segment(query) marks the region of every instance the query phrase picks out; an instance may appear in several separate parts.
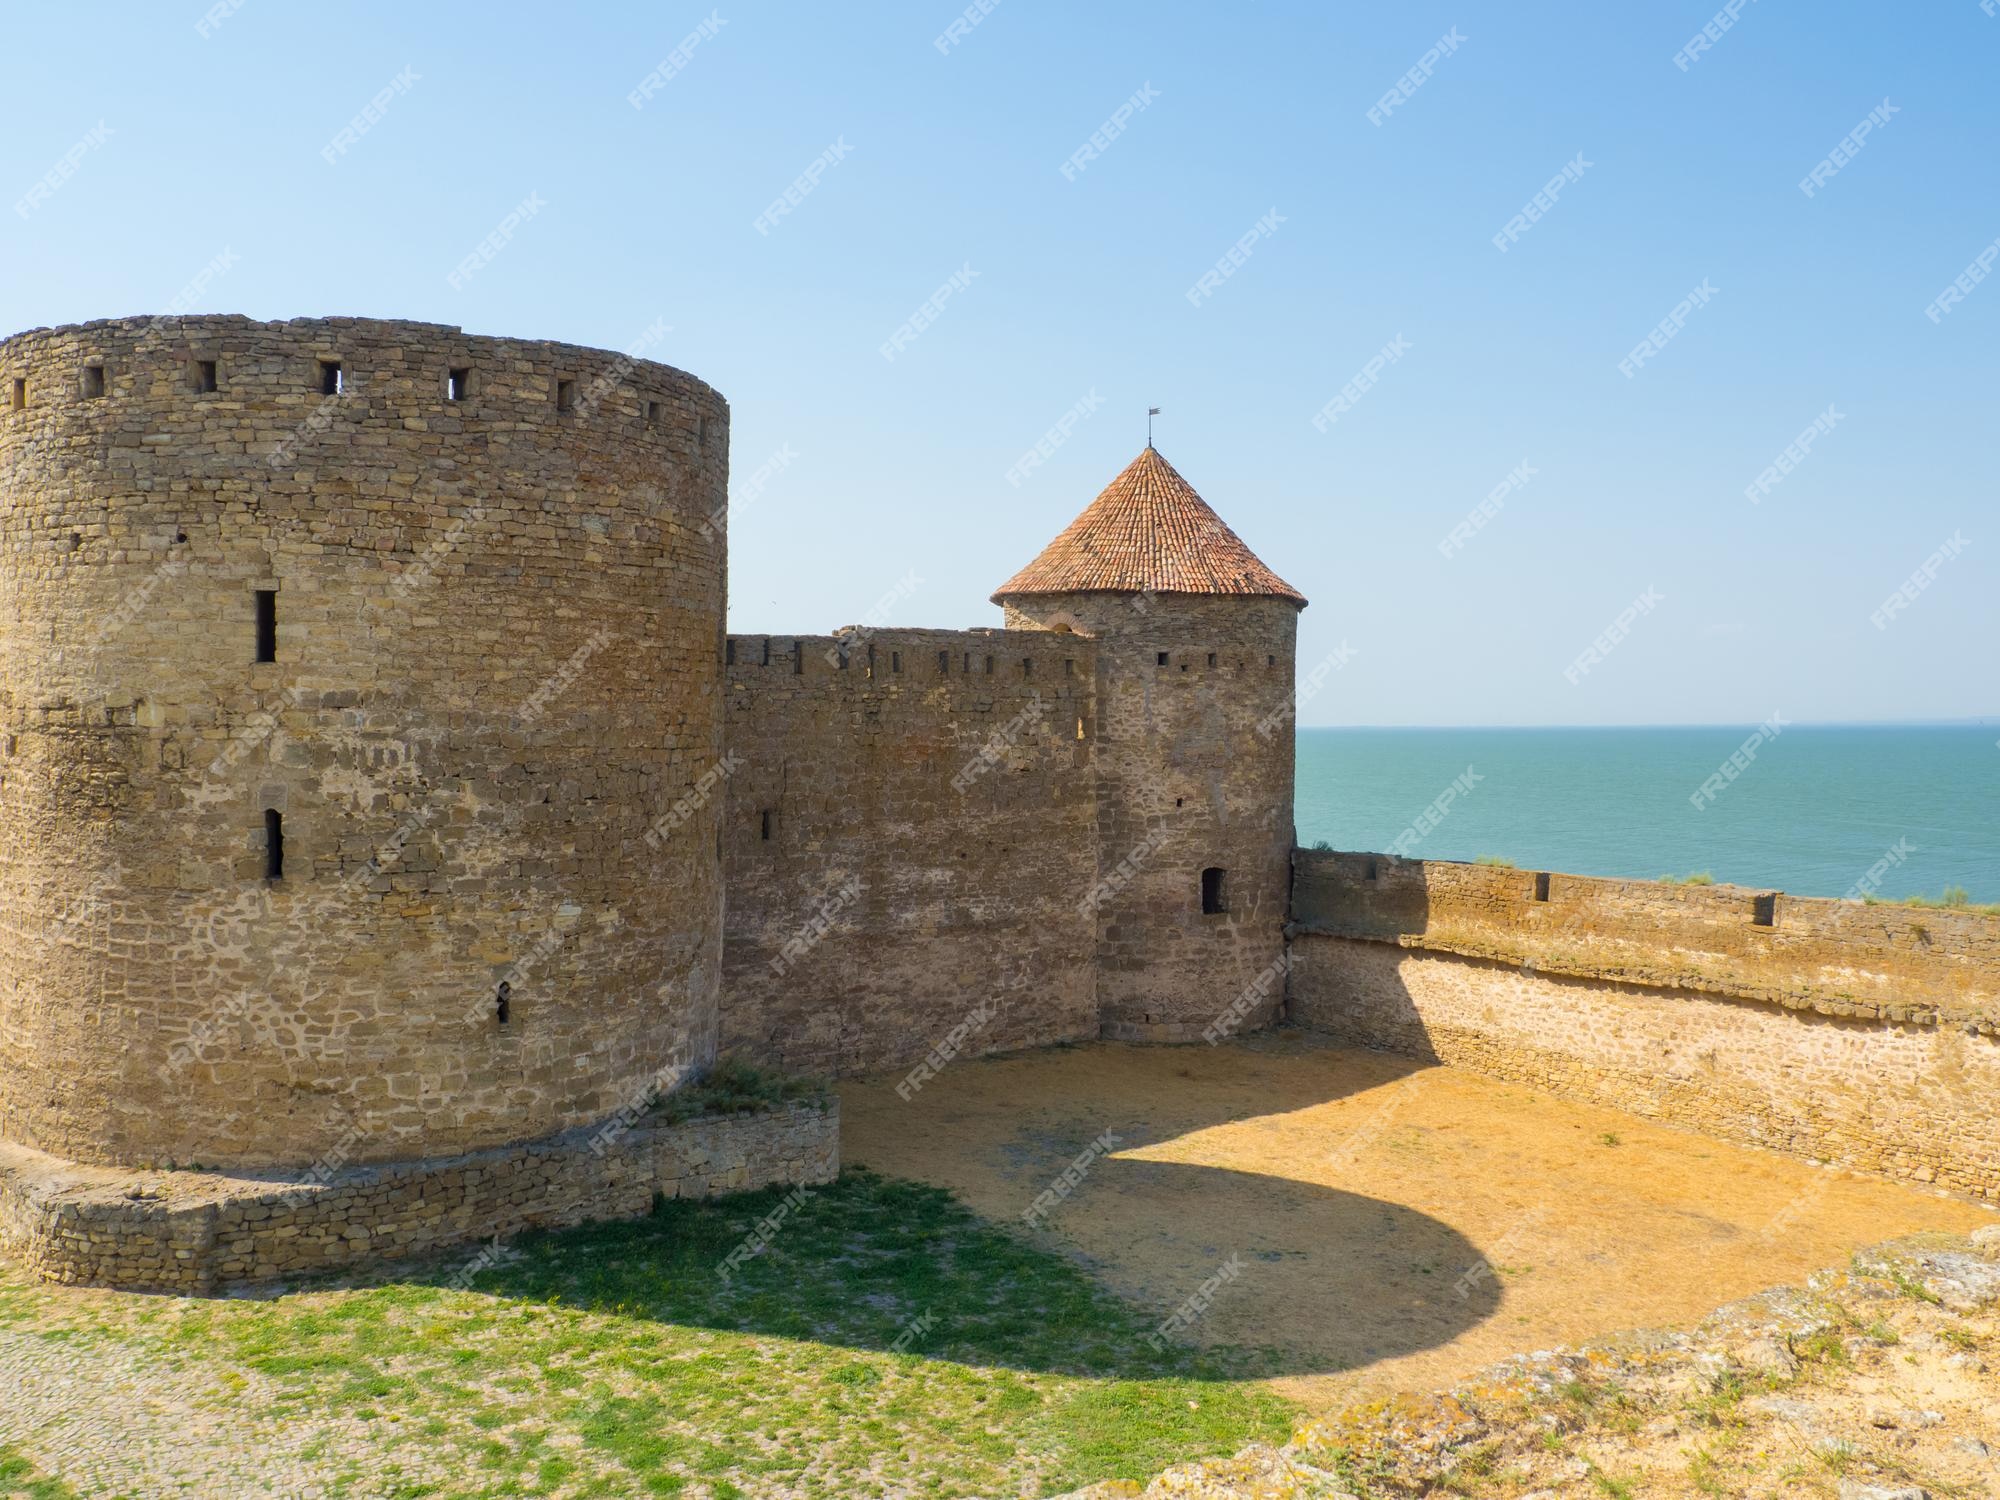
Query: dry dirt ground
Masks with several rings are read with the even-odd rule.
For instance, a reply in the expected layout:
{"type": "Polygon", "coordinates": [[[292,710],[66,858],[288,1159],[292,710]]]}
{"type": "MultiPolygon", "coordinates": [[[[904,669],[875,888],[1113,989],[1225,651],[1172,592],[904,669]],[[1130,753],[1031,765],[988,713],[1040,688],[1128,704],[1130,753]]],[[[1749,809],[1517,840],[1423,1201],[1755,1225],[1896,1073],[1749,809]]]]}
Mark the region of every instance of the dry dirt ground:
{"type": "Polygon", "coordinates": [[[1325,1045],[1291,1031],[1217,1048],[1093,1045],[956,1065],[902,1098],[893,1076],[843,1086],[843,1160],[948,1187],[990,1218],[1016,1221],[1046,1193],[1036,1230],[1087,1261],[1118,1291],[1187,1326],[1172,1335],[1279,1350],[1278,1390],[1320,1412],[1383,1393],[1442,1389],[1514,1353],[1584,1343],[1620,1330],[1696,1323],[1720,1305],[1846,1262],[1854,1249],[1927,1229],[1964,1233],[1996,1222],[1992,1212],[1953,1199],[1727,1144],[1452,1070],[1325,1045]]]}

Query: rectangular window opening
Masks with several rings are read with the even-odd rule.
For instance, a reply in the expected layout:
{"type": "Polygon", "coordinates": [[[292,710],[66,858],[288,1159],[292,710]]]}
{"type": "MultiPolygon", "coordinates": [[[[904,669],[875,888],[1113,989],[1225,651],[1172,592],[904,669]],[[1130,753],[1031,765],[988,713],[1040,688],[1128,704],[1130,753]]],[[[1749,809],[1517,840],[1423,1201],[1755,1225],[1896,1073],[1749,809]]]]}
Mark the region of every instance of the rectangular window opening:
{"type": "Polygon", "coordinates": [[[950,654],[948,650],[939,650],[938,655],[938,667],[940,675],[949,675],[949,658],[950,654]]]}
{"type": "Polygon", "coordinates": [[[336,396],[344,393],[344,376],[342,366],[338,361],[324,361],[319,362],[320,394],[327,396],[336,396]]]}
{"type": "Polygon", "coordinates": [[[1372,882],[1377,880],[1379,874],[1378,861],[1371,859],[1366,862],[1365,875],[1366,880],[1372,882]]]}
{"type": "Polygon", "coordinates": [[[256,648],[255,661],[261,663],[275,662],[277,642],[276,625],[276,590],[256,590],[255,596],[256,648]]]}
{"type": "Polygon", "coordinates": [[[1753,925],[1764,927],[1775,927],[1776,893],[1753,896],[1753,910],[1752,915],[1753,925]]]}
{"type": "Polygon", "coordinates": [[[767,842],[772,841],[774,825],[774,813],[770,810],[765,810],[760,813],[760,832],[761,840],[767,842]]]}
{"type": "Polygon", "coordinates": [[[446,382],[446,400],[452,402],[465,401],[469,392],[470,368],[453,368],[448,370],[446,382]]]}
{"type": "Polygon", "coordinates": [[[85,399],[102,399],[106,393],[105,369],[103,365],[92,365],[84,367],[82,377],[82,393],[85,399]]]}
{"type": "Polygon", "coordinates": [[[1550,898],[1550,875],[1545,872],[1537,872],[1534,878],[1534,890],[1533,899],[1537,902],[1547,903],[1550,898]]]}
{"type": "Polygon", "coordinates": [[[198,394],[215,393],[219,390],[218,362],[214,360],[194,360],[191,367],[191,380],[193,391],[198,394]]]}
{"type": "Polygon", "coordinates": [[[987,655],[984,659],[984,674],[989,676],[993,675],[994,671],[995,660],[993,656],[987,655]]]}
{"type": "Polygon", "coordinates": [[[264,813],[265,833],[265,878],[269,880],[283,879],[284,853],[282,814],[274,809],[266,809],[264,813]]]}
{"type": "Polygon", "coordinates": [[[1206,658],[1206,665],[1210,668],[1216,667],[1217,663],[1217,654],[1213,652],[1209,652],[1206,658]]]}
{"type": "Polygon", "coordinates": [[[510,1022],[511,983],[503,980],[497,985],[495,993],[495,1018],[497,1026],[506,1027],[510,1022]]]}
{"type": "Polygon", "coordinates": [[[966,652],[963,656],[963,664],[962,668],[965,675],[970,675],[972,671],[972,656],[970,652],[966,652]]]}
{"type": "Polygon", "coordinates": [[[802,640],[794,640],[793,669],[795,675],[802,675],[804,657],[802,640]]]}
{"type": "Polygon", "coordinates": [[[574,409],[575,399],[575,382],[571,380],[558,380],[556,390],[556,407],[559,413],[568,413],[574,409]]]}
{"type": "Polygon", "coordinates": [[[766,667],[770,665],[770,657],[771,645],[769,637],[764,637],[762,641],[761,659],[760,665],[766,667]]]}
{"type": "Polygon", "coordinates": [[[901,661],[900,652],[891,651],[891,669],[892,673],[901,673],[901,661]]]}
{"type": "Polygon", "coordinates": [[[660,424],[662,413],[662,405],[659,401],[649,400],[645,403],[645,424],[648,429],[657,429],[660,424]]]}
{"type": "Polygon", "coordinates": [[[1275,667],[1277,663],[1277,659],[1274,653],[1267,656],[1267,667],[1275,667]]]}
{"type": "Polygon", "coordinates": [[[1169,652],[1162,651],[1157,653],[1156,661],[1156,665],[1163,667],[1169,665],[1169,652]]]}
{"type": "Polygon", "coordinates": [[[1226,912],[1225,889],[1226,871],[1220,867],[1210,867],[1203,870],[1201,876],[1201,888],[1202,910],[1204,914],[1221,914],[1226,912]]]}
{"type": "Polygon", "coordinates": [[[725,645],[725,664],[732,665],[736,663],[736,642],[734,638],[726,638],[725,645]]]}
{"type": "Polygon", "coordinates": [[[25,378],[15,378],[12,384],[11,405],[14,410],[20,410],[25,409],[27,402],[27,382],[25,378]]]}
{"type": "Polygon", "coordinates": [[[1032,658],[1024,658],[1022,662],[1023,672],[1024,679],[1032,675],[1033,662],[1032,658]]]}
{"type": "Polygon", "coordinates": [[[1075,666],[1074,659],[1065,659],[1064,664],[1064,672],[1066,676],[1074,676],[1074,670],[1075,666]]]}

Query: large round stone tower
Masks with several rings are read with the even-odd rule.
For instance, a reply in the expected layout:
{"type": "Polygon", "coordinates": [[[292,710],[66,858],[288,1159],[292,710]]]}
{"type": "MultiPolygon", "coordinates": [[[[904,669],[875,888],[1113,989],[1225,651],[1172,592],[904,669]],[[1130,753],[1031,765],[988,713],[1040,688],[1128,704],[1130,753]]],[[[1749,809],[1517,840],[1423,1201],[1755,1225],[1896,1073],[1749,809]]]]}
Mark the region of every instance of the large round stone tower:
{"type": "Polygon", "coordinates": [[[509,1144],[611,1115],[714,1051],[721,909],[716,825],[725,544],[705,519],[725,503],[728,408],[715,390],[674,368],[568,345],[475,337],[446,326],[344,319],[260,323],[233,317],[163,317],[31,331],[0,342],[0,1138],[92,1164],[240,1167],[364,1163],[509,1144]]]}
{"type": "Polygon", "coordinates": [[[1190,1040],[1219,1024],[1227,1031],[1267,1021],[1281,1001],[1293,829],[1294,740],[1291,714],[1297,618],[1306,600],[1263,565],[1165,459],[1149,445],[1043,553],[993,594],[1010,628],[1072,631],[1097,638],[1098,881],[1090,895],[1098,923],[1097,995],[1103,1035],[1130,1040],[1190,1040]]]}

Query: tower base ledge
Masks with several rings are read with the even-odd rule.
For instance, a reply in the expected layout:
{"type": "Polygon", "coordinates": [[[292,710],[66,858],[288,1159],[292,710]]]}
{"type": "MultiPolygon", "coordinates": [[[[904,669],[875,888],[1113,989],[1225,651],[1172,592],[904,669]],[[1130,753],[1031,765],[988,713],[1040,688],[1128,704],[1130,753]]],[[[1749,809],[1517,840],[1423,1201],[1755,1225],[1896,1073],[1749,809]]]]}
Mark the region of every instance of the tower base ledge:
{"type": "MultiPolygon", "coordinates": [[[[469,1245],[530,1229],[645,1216],[658,1196],[706,1198],[778,1184],[826,1184],[839,1172],[837,1101],[668,1124],[600,1125],[477,1153],[330,1171],[242,1176],[211,1172],[126,1170],[81,1165],[0,1141],[0,1250],[45,1281],[201,1296],[235,1286],[336,1271],[469,1245]]],[[[491,1250],[469,1257],[465,1275],[495,1262],[491,1250]]]]}
{"type": "Polygon", "coordinates": [[[1232,1005],[1196,1020],[1169,1019],[1160,1013],[1137,1011],[1130,1012],[1106,1010],[1100,1017],[1099,1034],[1102,1040],[1148,1044],[1181,1044],[1206,1042],[1214,1046],[1233,1037],[1265,1029],[1276,1022],[1282,1002],[1274,995],[1249,1007],[1232,1005]]]}

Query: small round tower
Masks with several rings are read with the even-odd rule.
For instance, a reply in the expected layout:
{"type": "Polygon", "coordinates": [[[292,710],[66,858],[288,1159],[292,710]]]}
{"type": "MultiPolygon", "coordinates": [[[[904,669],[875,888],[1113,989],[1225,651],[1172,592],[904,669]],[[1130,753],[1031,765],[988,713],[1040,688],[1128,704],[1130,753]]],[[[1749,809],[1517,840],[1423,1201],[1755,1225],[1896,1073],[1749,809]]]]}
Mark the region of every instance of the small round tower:
{"type": "Polygon", "coordinates": [[[1102,1034],[1117,1039],[1181,1041],[1263,1025],[1281,1004],[1293,834],[1294,737],[1291,711],[1298,613],[1307,601],[1261,562],[1161,455],[1149,445],[1039,556],[994,593],[1009,628],[1074,631],[1097,639],[1098,881],[1089,898],[1097,917],[1097,991],[1102,1034]]]}
{"type": "Polygon", "coordinates": [[[714,1050],[721,910],[717,828],[724,539],[706,519],[725,503],[728,407],[710,386],[668,366],[566,345],[468,336],[447,326],[351,319],[264,322],[209,316],[119,320],[32,331],[0,341],[0,1138],[87,1163],[331,1167],[511,1144],[613,1115],[714,1050]]]}

